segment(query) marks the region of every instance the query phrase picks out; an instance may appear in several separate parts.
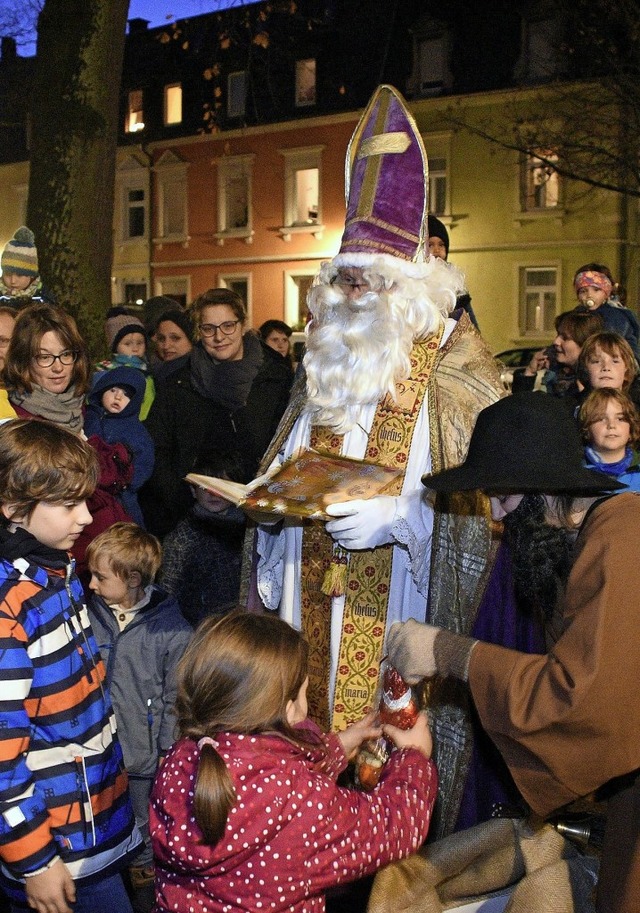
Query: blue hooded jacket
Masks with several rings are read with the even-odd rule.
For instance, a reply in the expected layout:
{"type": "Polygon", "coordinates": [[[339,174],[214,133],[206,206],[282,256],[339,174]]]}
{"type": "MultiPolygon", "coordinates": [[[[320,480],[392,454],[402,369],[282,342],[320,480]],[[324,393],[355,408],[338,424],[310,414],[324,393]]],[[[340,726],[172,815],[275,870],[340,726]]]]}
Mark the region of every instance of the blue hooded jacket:
{"type": "Polygon", "coordinates": [[[132,367],[123,366],[95,374],[89,395],[84,425],[84,432],[87,437],[97,435],[108,443],[124,443],[132,453],[134,472],[131,484],[120,496],[125,508],[135,522],[144,527],[144,521],[137,499],[136,493],[152,474],[154,463],[154,442],[138,416],[145,391],[145,378],[141,372],[132,367]],[[130,388],[133,393],[130,401],[120,413],[108,413],[101,404],[103,393],[115,386],[130,388]]]}

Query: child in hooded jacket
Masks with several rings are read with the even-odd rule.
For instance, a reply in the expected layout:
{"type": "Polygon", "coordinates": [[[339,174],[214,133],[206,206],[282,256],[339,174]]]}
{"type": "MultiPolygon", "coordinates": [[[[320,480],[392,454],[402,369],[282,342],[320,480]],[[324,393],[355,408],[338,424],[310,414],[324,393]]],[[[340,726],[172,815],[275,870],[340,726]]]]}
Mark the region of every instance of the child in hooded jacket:
{"type": "Polygon", "coordinates": [[[136,494],[153,472],[154,460],[154,444],[152,438],[139,418],[139,414],[145,391],[145,381],[141,372],[131,367],[120,366],[95,376],[89,393],[84,425],[85,434],[89,437],[96,435],[109,444],[124,443],[131,453],[133,465],[133,476],[129,485],[117,494],[129,516],[140,526],[144,526],[144,519],[136,494]]]}
{"type": "Polygon", "coordinates": [[[198,628],[179,665],[176,708],[180,737],[166,757],[152,789],[150,824],[156,871],[156,913],[187,910],[254,913],[323,913],[327,888],[362,878],[384,865],[416,851],[427,835],[438,781],[431,755],[431,736],[423,713],[413,728],[405,732],[392,726],[376,727],[372,713],[340,733],[325,734],[307,718],[307,645],[300,633],[275,616],[235,612],[219,618],[207,617],[198,628]],[[370,794],[338,786],[335,780],[365,739],[379,737],[383,731],[397,746],[386,765],[379,783],[370,794]]]}
{"type": "MultiPolygon", "coordinates": [[[[129,871],[132,887],[142,891],[153,882],[152,854],[148,826],[148,804],[152,783],[161,759],[173,743],[175,736],[176,667],[191,637],[192,628],[182,616],[176,599],[154,583],[161,562],[162,550],[157,538],[133,523],[119,522],[97,536],[88,547],[87,559],[91,574],[88,610],[100,653],[106,665],[107,682],[114,707],[136,821],[145,842],[129,871]]],[[[137,897],[135,909],[140,909],[144,900],[144,893],[137,897]]]]}
{"type": "Polygon", "coordinates": [[[142,421],[146,420],[155,397],[155,384],[151,374],[148,356],[148,339],[146,330],[140,318],[121,306],[115,306],[108,310],[104,326],[106,340],[110,351],[110,356],[96,364],[94,376],[104,371],[123,366],[131,367],[141,372],[145,380],[145,390],[139,417],[142,421]]]}

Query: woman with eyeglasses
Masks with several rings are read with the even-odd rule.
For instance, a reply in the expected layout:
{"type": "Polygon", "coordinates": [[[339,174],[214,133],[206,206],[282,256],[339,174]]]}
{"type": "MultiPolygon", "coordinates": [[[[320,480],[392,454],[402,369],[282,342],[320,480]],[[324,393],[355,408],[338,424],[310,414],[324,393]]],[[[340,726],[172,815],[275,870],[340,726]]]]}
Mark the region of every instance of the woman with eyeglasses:
{"type": "Polygon", "coordinates": [[[183,366],[160,385],[146,424],[155,444],[156,461],[153,476],[145,488],[143,503],[147,527],[158,536],[168,533],[191,507],[193,499],[184,477],[201,457],[212,450],[239,456],[245,483],[254,477],[260,460],[269,443],[287,403],[291,384],[291,374],[281,356],[264,344],[253,331],[245,332],[246,309],[241,297],[230,289],[216,288],[199,295],[189,308],[197,339],[183,366]]]}
{"type": "MultiPolygon", "coordinates": [[[[6,356],[2,376],[10,402],[18,417],[51,421],[83,437],[85,395],[87,391],[90,368],[86,346],[73,318],[59,307],[43,303],[29,305],[18,313],[6,356]]],[[[86,547],[92,538],[118,520],[131,519],[114,495],[130,483],[133,471],[130,454],[122,444],[108,444],[94,435],[88,440],[97,452],[100,464],[100,476],[96,490],[86,503],[94,521],[83,530],[73,549],[77,572],[84,584],[88,582],[84,558],[86,547]]]]}

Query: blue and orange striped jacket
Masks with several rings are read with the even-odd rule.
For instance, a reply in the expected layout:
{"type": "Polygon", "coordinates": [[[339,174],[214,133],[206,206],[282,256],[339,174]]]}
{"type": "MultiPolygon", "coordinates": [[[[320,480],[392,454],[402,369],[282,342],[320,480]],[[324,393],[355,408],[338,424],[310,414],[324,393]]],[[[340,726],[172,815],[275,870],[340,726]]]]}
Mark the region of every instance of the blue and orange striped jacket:
{"type": "Polygon", "coordinates": [[[105,672],[88,619],[81,585],[73,571],[73,561],[66,568],[46,569],[23,558],[10,562],[0,556],[0,862],[5,890],[17,898],[22,874],[37,871],[59,854],[75,880],[93,879],[125,864],[141,843],[133,816],[111,702],[104,687],[105,672]]]}

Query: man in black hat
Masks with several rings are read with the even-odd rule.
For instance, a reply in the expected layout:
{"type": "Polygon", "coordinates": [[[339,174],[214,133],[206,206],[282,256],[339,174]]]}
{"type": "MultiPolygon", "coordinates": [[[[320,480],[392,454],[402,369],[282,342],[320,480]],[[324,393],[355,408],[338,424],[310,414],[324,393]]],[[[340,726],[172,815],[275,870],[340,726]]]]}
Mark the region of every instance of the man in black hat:
{"type": "Polygon", "coordinates": [[[620,486],[615,480],[583,469],[581,444],[572,419],[555,398],[540,394],[515,394],[481,411],[472,435],[467,458],[461,466],[422,479],[436,493],[481,489],[490,496],[494,520],[504,520],[516,551],[516,581],[549,622],[552,645],[547,655],[524,654],[412,621],[393,625],[387,643],[390,660],[411,684],[437,673],[467,682],[481,722],[501,752],[518,787],[533,812],[542,817],[606,785],[610,797],[597,900],[598,913],[629,913],[640,910],[640,787],[635,784],[640,764],[640,706],[636,694],[640,671],[640,632],[636,611],[640,577],[636,536],[640,525],[640,498],[631,492],[610,496],[620,486]],[[548,560],[550,551],[554,567],[542,574],[536,571],[536,552],[548,560]],[[560,616],[552,603],[554,570],[557,574],[560,616]]]}

